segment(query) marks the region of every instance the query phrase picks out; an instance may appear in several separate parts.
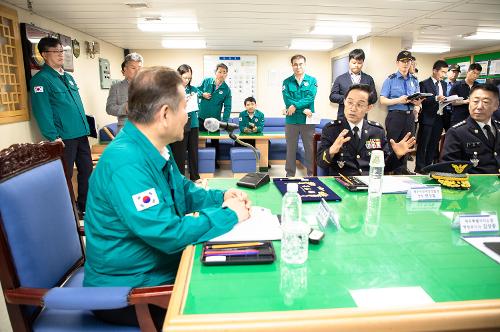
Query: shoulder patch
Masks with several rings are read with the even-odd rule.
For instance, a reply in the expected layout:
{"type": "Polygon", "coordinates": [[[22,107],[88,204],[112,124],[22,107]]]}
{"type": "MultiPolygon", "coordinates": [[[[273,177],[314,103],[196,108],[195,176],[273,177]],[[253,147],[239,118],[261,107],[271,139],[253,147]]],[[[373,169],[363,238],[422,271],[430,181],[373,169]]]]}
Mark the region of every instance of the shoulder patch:
{"type": "Polygon", "coordinates": [[[370,125],[378,127],[383,129],[383,126],[378,122],[373,121],[369,120],[368,121],[368,122],[370,125]]]}
{"type": "Polygon", "coordinates": [[[132,199],[137,211],[142,211],[151,207],[159,204],[159,201],[155,188],[151,188],[149,189],[144,191],[140,193],[133,195],[132,194],[132,199]]]}
{"type": "Polygon", "coordinates": [[[396,73],[394,73],[390,75],[387,77],[390,79],[392,79],[396,77],[396,73]]]}
{"type": "Polygon", "coordinates": [[[465,124],[466,123],[465,119],[464,121],[462,121],[452,126],[454,128],[460,127],[461,126],[465,124]]]}

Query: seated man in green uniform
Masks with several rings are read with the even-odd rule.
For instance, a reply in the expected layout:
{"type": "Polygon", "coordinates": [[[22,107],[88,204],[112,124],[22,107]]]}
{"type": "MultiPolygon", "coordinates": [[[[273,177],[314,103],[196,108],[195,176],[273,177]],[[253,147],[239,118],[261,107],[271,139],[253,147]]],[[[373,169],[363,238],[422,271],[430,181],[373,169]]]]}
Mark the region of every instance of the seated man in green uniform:
{"type": "MultiPolygon", "coordinates": [[[[182,251],[189,244],[205,241],[231,230],[236,223],[248,219],[250,204],[245,193],[235,189],[225,191],[201,189],[181,175],[167,145],[183,138],[184,126],[187,120],[185,93],[181,78],[175,71],[164,67],[152,67],[138,73],[130,83],[128,105],[128,120],[120,133],[105,150],[91,178],[85,223],[87,253],[84,282],[84,286],[154,286],[173,283],[175,278],[182,251]]],[[[121,309],[93,311],[100,319],[117,324],[138,325],[133,306],[121,309]]],[[[166,312],[155,306],[149,306],[155,322],[160,327],[166,312]]]]}
{"type": "Polygon", "coordinates": [[[373,100],[370,87],[364,84],[355,84],[350,87],[345,96],[345,111],[344,118],[332,122],[324,127],[321,136],[321,144],[317,156],[317,164],[328,171],[328,175],[367,175],[369,171],[369,164],[372,150],[383,150],[385,157],[385,171],[390,171],[400,166],[403,158],[406,154],[414,151],[415,139],[409,131],[397,144],[393,139],[388,140],[383,127],[379,123],[367,120],[363,117],[373,108],[373,100]]]}
{"type": "MultiPolygon", "coordinates": [[[[260,111],[256,109],[256,101],[254,97],[249,97],[244,100],[245,111],[240,112],[239,117],[239,129],[242,134],[247,134],[262,133],[264,125],[264,114],[260,111]]],[[[247,139],[243,141],[248,143],[255,147],[255,139],[247,139]]]]}

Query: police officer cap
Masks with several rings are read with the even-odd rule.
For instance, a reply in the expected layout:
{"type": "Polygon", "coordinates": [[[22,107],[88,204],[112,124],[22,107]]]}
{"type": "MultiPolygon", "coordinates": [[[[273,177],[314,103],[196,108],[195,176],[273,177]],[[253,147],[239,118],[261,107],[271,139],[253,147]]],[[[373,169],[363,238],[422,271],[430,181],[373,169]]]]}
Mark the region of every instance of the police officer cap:
{"type": "Polygon", "coordinates": [[[407,51],[401,51],[397,56],[397,61],[406,60],[412,60],[412,56],[411,52],[407,51]]]}
{"type": "Polygon", "coordinates": [[[453,64],[449,66],[448,71],[458,71],[459,73],[461,72],[460,68],[461,67],[456,64],[453,64]]]}
{"type": "Polygon", "coordinates": [[[469,189],[470,187],[469,179],[467,171],[473,164],[469,161],[452,161],[448,162],[443,162],[426,166],[421,171],[430,173],[430,177],[438,181],[442,185],[446,187],[460,189],[469,189]]]}

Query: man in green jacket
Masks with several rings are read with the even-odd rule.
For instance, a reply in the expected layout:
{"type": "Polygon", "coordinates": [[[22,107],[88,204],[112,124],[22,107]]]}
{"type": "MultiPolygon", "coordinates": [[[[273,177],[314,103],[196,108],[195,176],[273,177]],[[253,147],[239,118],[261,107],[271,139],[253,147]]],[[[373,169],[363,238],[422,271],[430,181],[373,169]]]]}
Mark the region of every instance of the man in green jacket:
{"type": "Polygon", "coordinates": [[[298,54],[291,57],[291,63],[294,74],[283,81],[282,90],[283,98],[286,108],[286,115],[285,134],[287,143],[286,162],[285,168],[287,177],[294,177],[296,172],[296,154],[299,134],[301,136],[305,152],[305,161],[308,175],[311,176],[313,173],[312,165],[313,149],[314,124],[306,124],[306,118],[311,117],[314,112],[314,102],[317,91],[317,80],[313,77],[305,74],[306,58],[302,55],[298,54]]]}
{"type": "MultiPolygon", "coordinates": [[[[222,121],[226,122],[229,120],[232,106],[232,100],[230,88],[225,81],[228,73],[228,68],[223,62],[216,65],[215,78],[205,78],[198,88],[198,95],[200,99],[199,108],[199,126],[200,130],[206,131],[204,124],[205,119],[210,118],[221,120],[221,113],[223,108],[222,121]]],[[[216,160],[219,160],[219,140],[211,139],[211,145],[216,149],[216,160]]],[[[215,165],[218,169],[218,164],[215,165]]]]}
{"type": "Polygon", "coordinates": [[[56,38],[44,37],[38,44],[38,49],[45,62],[41,70],[31,79],[30,86],[32,110],[42,134],[48,141],[62,141],[64,145],[64,157],[69,177],[72,178],[73,166],[76,162],[77,171],[78,191],[77,206],[81,216],[85,212],[89,178],[93,168],[90,148],[87,136],[89,132],[89,127],[79,93],[79,89],[73,77],[64,71],[63,67],[64,61],[64,52],[61,42],[56,38]]]}
{"type": "MultiPolygon", "coordinates": [[[[164,67],[153,67],[140,71],[130,83],[128,105],[128,120],[120,134],[111,142],[102,155],[91,177],[85,225],[87,251],[84,282],[84,286],[154,286],[174,283],[182,251],[187,245],[209,240],[232,229],[237,222],[246,220],[249,216],[250,203],[245,193],[234,188],[226,191],[202,189],[181,175],[167,145],[183,139],[184,129],[187,119],[185,93],[181,78],[175,71],[164,67]]],[[[108,322],[129,325],[138,325],[133,306],[121,309],[95,311],[96,316],[108,322]]],[[[166,313],[154,305],[152,310],[156,324],[161,324],[166,313]]]]}

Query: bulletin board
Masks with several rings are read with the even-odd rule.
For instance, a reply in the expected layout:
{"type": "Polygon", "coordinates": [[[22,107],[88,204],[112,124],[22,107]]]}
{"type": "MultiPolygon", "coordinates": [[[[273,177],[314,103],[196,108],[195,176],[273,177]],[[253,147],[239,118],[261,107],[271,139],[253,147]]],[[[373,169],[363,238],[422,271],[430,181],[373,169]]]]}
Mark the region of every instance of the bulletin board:
{"type": "Polygon", "coordinates": [[[478,80],[481,82],[487,79],[496,79],[500,78],[500,52],[491,52],[493,53],[475,54],[471,55],[462,57],[450,58],[446,59],[448,64],[458,64],[461,69],[461,73],[459,78],[464,78],[470,63],[479,63],[482,67],[481,75],[478,80]]]}
{"type": "Polygon", "coordinates": [[[232,113],[239,114],[244,108],[244,100],[248,97],[252,96],[258,100],[256,95],[257,87],[257,56],[249,55],[243,56],[204,55],[204,77],[214,77],[215,70],[217,64],[222,63],[228,66],[228,73],[226,81],[231,90],[232,98],[232,113]]]}

